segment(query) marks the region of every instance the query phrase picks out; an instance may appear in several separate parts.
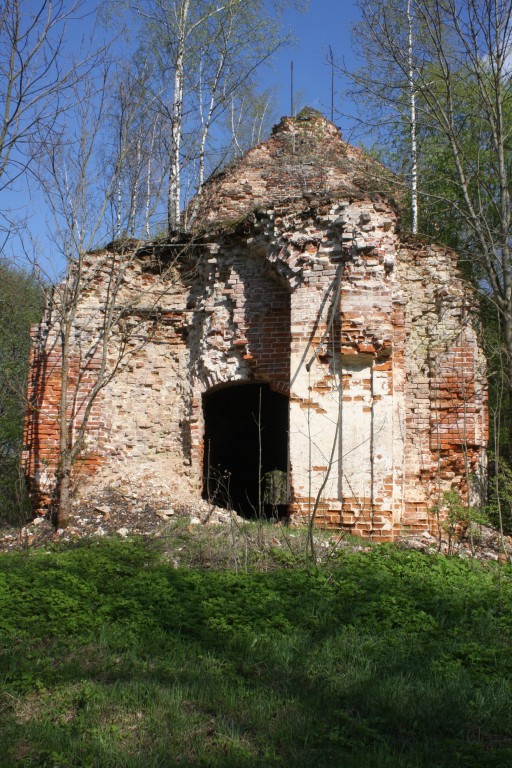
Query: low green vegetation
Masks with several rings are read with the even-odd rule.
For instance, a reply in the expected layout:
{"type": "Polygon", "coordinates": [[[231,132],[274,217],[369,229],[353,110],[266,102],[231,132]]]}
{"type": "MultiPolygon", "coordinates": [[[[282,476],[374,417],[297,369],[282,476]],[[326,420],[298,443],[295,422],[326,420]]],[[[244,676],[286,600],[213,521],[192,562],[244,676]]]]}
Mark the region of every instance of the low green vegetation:
{"type": "Polygon", "coordinates": [[[322,568],[306,569],[289,556],[271,570],[174,567],[168,545],[113,539],[87,542],[53,551],[14,552],[0,556],[0,678],[0,765],[55,768],[216,767],[251,768],[267,766],[373,768],[512,765],[512,569],[507,565],[433,556],[378,545],[364,552],[339,552],[322,568]]]}

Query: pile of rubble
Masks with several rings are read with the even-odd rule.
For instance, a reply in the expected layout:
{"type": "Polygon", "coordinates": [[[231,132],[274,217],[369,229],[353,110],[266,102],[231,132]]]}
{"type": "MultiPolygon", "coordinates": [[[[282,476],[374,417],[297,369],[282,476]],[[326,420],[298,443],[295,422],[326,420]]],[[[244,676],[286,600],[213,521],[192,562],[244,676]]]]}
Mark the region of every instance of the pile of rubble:
{"type": "Polygon", "coordinates": [[[172,506],[163,499],[159,502],[154,500],[142,502],[135,493],[125,497],[112,491],[105,494],[93,505],[76,500],[67,527],[56,530],[49,516],[38,516],[21,527],[7,526],[0,527],[0,551],[40,546],[58,541],[71,541],[88,537],[98,537],[116,535],[123,537],[134,536],[159,536],[166,523],[179,518],[185,519],[191,525],[207,524],[212,525],[228,524],[232,521],[243,522],[234,512],[219,508],[202,500],[185,500],[172,506]]]}
{"type": "Polygon", "coordinates": [[[429,553],[434,553],[438,552],[445,555],[454,555],[467,558],[475,558],[481,560],[492,560],[504,562],[510,562],[512,558],[512,536],[501,535],[499,531],[489,526],[475,525],[473,529],[467,532],[462,536],[455,536],[449,537],[445,532],[441,537],[437,537],[427,532],[414,536],[402,536],[396,542],[397,546],[413,549],[429,553]]]}

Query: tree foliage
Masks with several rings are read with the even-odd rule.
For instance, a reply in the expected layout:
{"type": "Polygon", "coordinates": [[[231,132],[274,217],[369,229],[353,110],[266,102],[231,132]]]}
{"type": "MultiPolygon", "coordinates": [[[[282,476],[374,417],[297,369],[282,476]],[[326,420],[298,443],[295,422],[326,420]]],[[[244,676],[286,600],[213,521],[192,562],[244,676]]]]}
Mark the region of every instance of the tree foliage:
{"type": "Polygon", "coordinates": [[[41,313],[43,298],[39,283],[33,275],[19,271],[0,260],[0,517],[16,519],[23,514],[25,506],[24,488],[20,478],[20,453],[22,445],[23,422],[30,342],[29,331],[31,324],[38,321],[41,313]]]}

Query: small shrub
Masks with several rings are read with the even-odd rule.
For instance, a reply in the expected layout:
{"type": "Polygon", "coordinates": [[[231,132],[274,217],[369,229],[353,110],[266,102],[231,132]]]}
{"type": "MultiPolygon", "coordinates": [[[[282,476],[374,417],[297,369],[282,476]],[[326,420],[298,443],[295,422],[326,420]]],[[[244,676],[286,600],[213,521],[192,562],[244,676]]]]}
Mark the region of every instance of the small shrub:
{"type": "Polygon", "coordinates": [[[512,468],[508,461],[501,456],[498,461],[494,454],[489,454],[489,478],[488,482],[489,492],[489,501],[487,509],[488,515],[490,520],[493,525],[500,528],[502,524],[505,533],[512,534],[512,468]]]}
{"type": "Polygon", "coordinates": [[[444,518],[441,523],[441,529],[448,535],[448,541],[449,551],[452,551],[454,544],[462,539],[467,537],[472,541],[477,526],[489,524],[487,516],[479,509],[467,505],[456,490],[450,490],[444,492],[441,503],[433,508],[433,513],[439,519],[442,515],[444,518]]]}

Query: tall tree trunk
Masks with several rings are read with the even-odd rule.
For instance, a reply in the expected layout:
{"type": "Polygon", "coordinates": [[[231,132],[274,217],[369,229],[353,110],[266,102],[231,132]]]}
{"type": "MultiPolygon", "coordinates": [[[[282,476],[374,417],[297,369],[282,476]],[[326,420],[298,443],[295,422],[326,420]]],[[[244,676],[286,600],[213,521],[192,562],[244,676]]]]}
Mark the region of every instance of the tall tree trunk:
{"type": "Polygon", "coordinates": [[[411,8],[412,0],[407,0],[407,6],[406,10],[408,30],[408,49],[407,54],[410,114],[411,159],[411,205],[412,221],[411,228],[413,234],[417,234],[418,230],[418,162],[417,139],[416,106],[416,97],[414,79],[413,56],[413,28],[411,8]]]}
{"type": "Polygon", "coordinates": [[[181,188],[180,177],[181,173],[180,160],[181,139],[182,133],[184,78],[185,49],[187,33],[186,29],[189,11],[190,0],[184,0],[180,10],[179,30],[177,44],[177,52],[175,66],[172,113],[171,142],[170,175],[168,197],[168,228],[169,232],[175,231],[179,226],[180,216],[181,188]]]}
{"type": "Polygon", "coordinates": [[[68,526],[71,513],[71,467],[66,461],[66,467],[62,466],[62,456],[61,458],[61,468],[59,471],[57,479],[58,484],[57,491],[57,506],[55,518],[55,525],[56,529],[62,529],[68,526]]]}
{"type": "Polygon", "coordinates": [[[152,158],[155,138],[156,122],[154,120],[151,132],[150,148],[149,150],[147,167],[146,188],[145,217],[145,235],[149,240],[150,234],[150,221],[151,199],[151,186],[152,180],[151,176],[152,172],[152,158]]]}
{"type": "Polygon", "coordinates": [[[130,237],[134,237],[136,229],[136,218],[138,198],[139,181],[141,173],[141,160],[142,154],[140,133],[137,137],[136,150],[136,155],[135,172],[132,181],[132,186],[130,196],[130,207],[128,229],[130,237]]]}
{"type": "Polygon", "coordinates": [[[508,449],[512,452],[512,309],[506,314],[502,313],[501,318],[501,322],[503,327],[505,340],[506,360],[506,372],[507,380],[506,385],[508,396],[508,411],[507,415],[508,421],[508,449]]]}
{"type": "Polygon", "coordinates": [[[116,239],[119,240],[121,239],[121,218],[122,196],[122,185],[120,177],[117,184],[117,200],[116,223],[116,239]]]}

